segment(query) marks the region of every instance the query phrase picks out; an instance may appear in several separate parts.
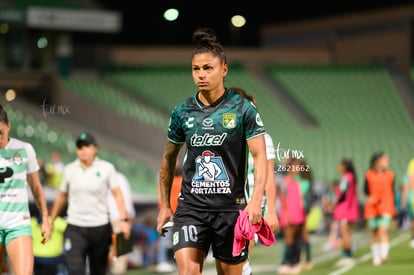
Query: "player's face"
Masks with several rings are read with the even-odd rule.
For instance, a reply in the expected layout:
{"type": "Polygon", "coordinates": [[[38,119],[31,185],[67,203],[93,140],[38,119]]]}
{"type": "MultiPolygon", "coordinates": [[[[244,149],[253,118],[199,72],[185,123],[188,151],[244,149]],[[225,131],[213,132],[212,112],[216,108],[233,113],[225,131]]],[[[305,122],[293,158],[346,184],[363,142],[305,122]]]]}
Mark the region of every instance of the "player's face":
{"type": "Polygon", "coordinates": [[[8,123],[0,122],[0,148],[4,148],[8,143],[9,138],[10,124],[11,123],[8,123]]]}
{"type": "Polygon", "coordinates": [[[94,159],[96,155],[97,151],[97,147],[94,145],[83,145],[79,148],[77,148],[77,152],[76,150],[77,156],[81,162],[86,163],[91,163],[94,159]]]}
{"type": "Polygon", "coordinates": [[[339,164],[337,169],[338,169],[339,174],[341,174],[341,175],[345,173],[345,166],[341,163],[339,164]]]}
{"type": "Polygon", "coordinates": [[[389,159],[387,155],[385,153],[382,157],[377,160],[377,165],[380,170],[384,170],[388,169],[389,165],[389,159]]]}
{"type": "Polygon", "coordinates": [[[192,61],[192,74],[194,82],[200,91],[211,91],[221,89],[224,87],[224,78],[228,71],[227,64],[224,64],[219,57],[216,56],[208,52],[194,55],[192,61]]]}

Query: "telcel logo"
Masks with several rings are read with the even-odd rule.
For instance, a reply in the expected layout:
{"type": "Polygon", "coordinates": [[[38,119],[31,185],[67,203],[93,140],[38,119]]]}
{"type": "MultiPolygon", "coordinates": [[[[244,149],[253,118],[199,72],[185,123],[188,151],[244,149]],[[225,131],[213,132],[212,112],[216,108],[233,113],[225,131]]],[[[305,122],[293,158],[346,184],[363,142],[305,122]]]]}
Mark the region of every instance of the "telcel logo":
{"type": "Polygon", "coordinates": [[[199,136],[201,135],[194,134],[191,138],[191,146],[195,147],[206,146],[221,146],[223,143],[228,133],[224,133],[220,135],[211,135],[208,133],[204,133],[206,134],[199,136]]]}

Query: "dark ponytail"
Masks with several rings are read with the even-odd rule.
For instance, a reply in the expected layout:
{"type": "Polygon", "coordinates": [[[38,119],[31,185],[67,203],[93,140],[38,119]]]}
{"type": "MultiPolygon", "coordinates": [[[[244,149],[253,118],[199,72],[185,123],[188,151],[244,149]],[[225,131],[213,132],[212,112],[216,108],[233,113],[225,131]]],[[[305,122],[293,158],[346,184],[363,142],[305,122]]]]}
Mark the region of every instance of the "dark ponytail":
{"type": "Polygon", "coordinates": [[[218,41],[214,31],[210,28],[197,28],[193,34],[193,40],[196,44],[196,47],[193,53],[193,57],[196,54],[206,53],[209,52],[220,58],[223,63],[226,63],[226,58],[223,47],[218,41]]]}
{"type": "Polygon", "coordinates": [[[8,124],[9,122],[8,116],[6,111],[4,110],[2,105],[0,105],[0,122],[2,122],[8,124]]]}

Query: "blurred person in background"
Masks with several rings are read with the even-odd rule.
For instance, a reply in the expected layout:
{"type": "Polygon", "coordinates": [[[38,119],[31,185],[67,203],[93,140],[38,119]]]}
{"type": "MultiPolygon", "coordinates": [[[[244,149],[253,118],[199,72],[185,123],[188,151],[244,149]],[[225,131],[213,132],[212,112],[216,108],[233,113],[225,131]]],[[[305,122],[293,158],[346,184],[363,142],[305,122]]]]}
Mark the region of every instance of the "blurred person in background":
{"type": "Polygon", "coordinates": [[[394,172],[389,170],[389,158],[387,154],[383,152],[376,152],[372,157],[370,161],[370,168],[365,174],[364,190],[366,197],[364,215],[368,222],[368,226],[371,233],[371,248],[373,259],[373,265],[377,266],[387,262],[390,247],[389,240],[389,229],[392,219],[395,215],[394,194],[394,189],[395,179],[394,172]]]}
{"type": "Polygon", "coordinates": [[[336,193],[339,187],[339,180],[334,180],[331,184],[326,192],[322,197],[322,207],[324,215],[324,219],[327,226],[328,232],[328,238],[327,242],[324,246],[324,251],[329,251],[338,247],[340,243],[339,223],[333,218],[333,214],[335,206],[337,199],[336,193]]]}
{"type": "MultiPolygon", "coordinates": [[[[128,221],[130,224],[131,229],[132,227],[136,213],[132,197],[132,193],[131,186],[128,180],[125,175],[120,172],[117,172],[119,181],[119,186],[124,198],[125,206],[126,210],[128,214],[128,221]]],[[[113,192],[108,192],[108,206],[110,219],[113,233],[120,233],[121,229],[122,217],[117,206],[116,200],[112,193],[113,192]]],[[[112,255],[113,252],[111,248],[109,255],[109,262],[110,270],[111,274],[116,275],[122,275],[126,274],[128,267],[128,254],[126,254],[116,257],[112,255]]]]}
{"type": "Polygon", "coordinates": [[[113,164],[98,157],[98,146],[95,137],[88,133],[81,133],[76,140],[76,160],[65,166],[60,187],[51,212],[51,222],[55,221],[67,204],[67,226],[64,235],[64,249],[65,261],[70,275],[86,274],[87,258],[91,275],[98,275],[105,274],[107,270],[110,245],[112,241],[112,228],[109,215],[107,194],[110,190],[113,194],[120,214],[120,230],[128,240],[131,232],[130,222],[120,185],[119,176],[113,164]]]}
{"type": "Polygon", "coordinates": [[[46,178],[46,185],[53,188],[58,188],[60,184],[62,179],[62,175],[64,167],[64,163],[61,159],[61,153],[58,151],[54,150],[51,154],[51,159],[45,164],[46,178]]]}
{"type": "Polygon", "coordinates": [[[37,158],[39,166],[39,171],[38,171],[40,183],[44,186],[46,183],[47,175],[45,167],[45,163],[43,158],[38,156],[37,158]]]}
{"type": "Polygon", "coordinates": [[[161,161],[160,176],[160,209],[157,221],[157,232],[162,235],[162,227],[169,221],[173,221],[173,248],[178,268],[178,273],[182,275],[193,274],[201,274],[208,251],[211,246],[216,263],[217,274],[241,274],[243,266],[248,257],[248,243],[239,255],[233,257],[233,245],[235,225],[239,217],[239,210],[247,214],[250,224],[257,224],[263,220],[261,205],[265,188],[267,173],[266,151],[264,137],[265,129],[256,108],[246,99],[224,87],[224,79],[228,71],[228,66],[223,47],[217,40],[213,30],[206,28],[201,28],[194,31],[193,38],[197,45],[192,56],[192,75],[198,91],[173,109],[168,129],[168,138],[161,161]],[[184,144],[186,144],[186,157],[183,163],[183,182],[176,212],[173,214],[170,204],[170,195],[177,155],[184,144]],[[254,190],[251,200],[247,203],[245,193],[247,156],[248,148],[252,152],[255,164],[254,190]]]}
{"type": "MultiPolygon", "coordinates": [[[[299,159],[296,167],[299,171],[295,178],[299,181],[300,185],[301,192],[303,199],[304,206],[306,218],[309,218],[313,202],[312,177],[312,173],[309,165],[304,159],[299,159]]],[[[310,241],[310,233],[308,228],[305,223],[302,229],[302,238],[300,250],[304,249],[305,253],[305,262],[303,265],[302,269],[306,270],[310,270],[313,266],[312,259],[312,249],[310,241]]]]}
{"type": "MultiPolygon", "coordinates": [[[[300,187],[300,191],[302,198],[303,205],[305,212],[305,224],[300,228],[302,229],[301,236],[301,241],[295,242],[297,246],[295,249],[300,262],[302,248],[305,252],[305,262],[301,266],[301,270],[309,270],[313,267],[312,258],[312,253],[310,239],[310,231],[306,225],[306,222],[310,216],[313,201],[312,182],[312,174],[309,166],[305,160],[301,159],[296,159],[293,165],[291,164],[286,164],[287,170],[292,169],[297,170],[295,176],[295,180],[299,183],[300,187]]],[[[286,260],[287,254],[289,251],[286,245],[285,245],[282,251],[282,255],[281,259],[282,265],[286,260]]],[[[296,270],[297,268],[293,269],[296,270]]]]}
{"type": "Polygon", "coordinates": [[[339,184],[336,191],[336,200],[334,210],[333,217],[339,226],[342,243],[342,258],[337,263],[338,266],[344,266],[354,264],[354,260],[352,258],[352,227],[359,219],[359,209],[358,192],[356,172],[352,160],[348,159],[342,159],[338,166],[338,171],[341,176],[339,184]]]}
{"type": "Polygon", "coordinates": [[[414,249],[414,158],[409,161],[409,162],[407,166],[407,170],[403,181],[403,189],[401,203],[401,208],[406,209],[410,225],[411,239],[410,244],[409,242],[410,247],[414,249]]]}
{"type": "MultiPolygon", "coordinates": [[[[278,232],[280,228],[279,227],[279,223],[276,211],[276,185],[274,171],[275,150],[272,138],[267,132],[265,135],[266,152],[268,163],[268,173],[266,185],[265,190],[265,195],[262,202],[262,214],[266,221],[267,221],[273,232],[278,232]]],[[[248,182],[247,197],[249,201],[250,195],[253,194],[254,184],[254,160],[252,155],[249,150],[248,163],[248,182]]],[[[252,96],[247,94],[242,88],[233,87],[228,89],[238,93],[249,100],[257,107],[256,99],[252,96]]],[[[248,275],[252,274],[252,269],[249,260],[247,260],[243,267],[242,275],[248,275]]],[[[258,241],[257,234],[256,234],[254,239],[249,243],[249,254],[251,251],[258,241]]]]}
{"type": "Polygon", "coordinates": [[[280,201],[279,218],[281,228],[282,226],[284,237],[284,251],[282,251],[282,262],[278,269],[278,274],[297,274],[301,272],[302,268],[300,264],[300,250],[306,218],[305,204],[301,189],[301,184],[298,180],[298,176],[300,172],[296,167],[300,166],[300,161],[294,158],[290,158],[284,165],[287,172],[280,183],[278,183],[278,189],[277,193],[280,201]]]}
{"type": "Polygon", "coordinates": [[[41,241],[41,217],[38,212],[37,214],[31,217],[31,223],[33,235],[33,242],[34,264],[34,275],[56,275],[65,274],[66,270],[66,266],[64,262],[63,255],[63,235],[66,228],[67,224],[66,220],[62,217],[57,217],[53,224],[53,229],[51,237],[49,241],[45,245],[41,241]]]}
{"type": "Polygon", "coordinates": [[[160,240],[160,236],[156,230],[156,215],[155,211],[150,211],[145,214],[140,216],[144,218],[133,224],[132,231],[133,240],[134,246],[138,248],[141,254],[140,266],[138,267],[145,269],[153,268],[157,261],[158,246],[160,240]]]}
{"type": "MultiPolygon", "coordinates": [[[[42,243],[47,243],[51,235],[51,226],[48,217],[48,213],[46,201],[43,189],[38,175],[39,166],[35,150],[31,144],[9,136],[11,125],[6,112],[0,104],[0,193],[1,197],[0,218],[0,259],[4,259],[4,254],[6,253],[14,274],[32,274],[34,265],[32,230],[30,220],[29,200],[27,186],[29,186],[41,217],[41,229],[40,231],[42,243]]],[[[0,270],[3,270],[3,261],[0,261],[0,270]]]]}

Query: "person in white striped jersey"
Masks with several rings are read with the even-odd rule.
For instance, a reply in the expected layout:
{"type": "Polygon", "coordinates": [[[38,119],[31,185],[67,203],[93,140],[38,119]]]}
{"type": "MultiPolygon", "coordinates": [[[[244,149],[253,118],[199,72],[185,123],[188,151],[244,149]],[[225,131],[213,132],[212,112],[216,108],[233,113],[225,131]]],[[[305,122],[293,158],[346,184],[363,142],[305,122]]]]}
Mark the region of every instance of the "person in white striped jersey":
{"type": "MultiPolygon", "coordinates": [[[[33,274],[34,260],[32,238],[32,231],[30,222],[29,199],[27,186],[29,186],[42,219],[41,232],[43,237],[41,242],[45,243],[49,240],[51,233],[51,227],[48,217],[48,211],[43,189],[38,174],[39,166],[34,148],[31,144],[9,136],[11,126],[7,113],[0,104],[0,256],[2,260],[6,251],[11,264],[14,274],[33,274]]],[[[0,260],[0,271],[3,265],[0,260]]]]}

